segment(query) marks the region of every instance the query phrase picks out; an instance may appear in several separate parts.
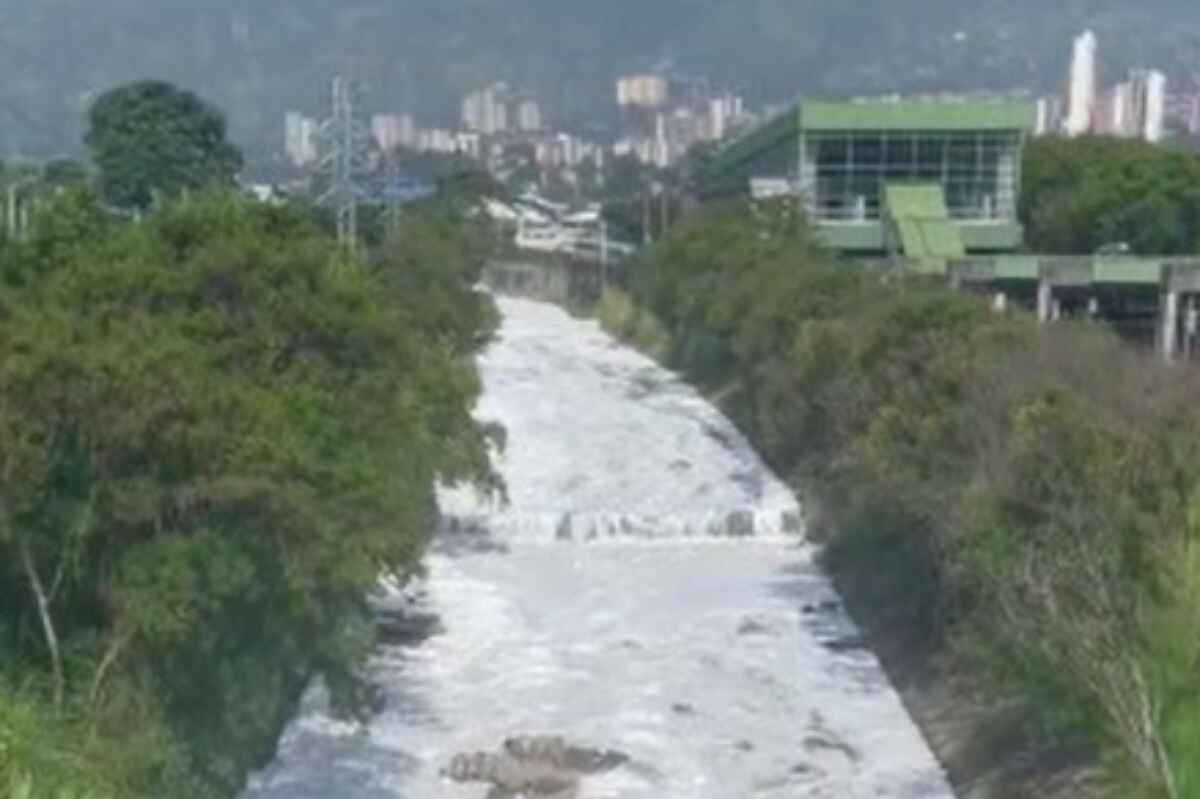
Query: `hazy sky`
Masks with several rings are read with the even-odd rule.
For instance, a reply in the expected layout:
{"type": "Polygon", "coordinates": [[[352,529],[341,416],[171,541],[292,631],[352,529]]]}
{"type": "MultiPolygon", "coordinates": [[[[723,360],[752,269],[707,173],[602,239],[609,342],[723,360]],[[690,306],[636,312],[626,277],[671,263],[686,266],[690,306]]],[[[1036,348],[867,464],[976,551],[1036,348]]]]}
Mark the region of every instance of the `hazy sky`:
{"type": "Polygon", "coordinates": [[[0,0],[0,148],[66,150],[78,143],[80,112],[90,94],[141,77],[167,78],[201,92],[228,112],[235,135],[247,145],[273,146],[283,111],[290,107],[318,109],[329,74],[349,69],[367,80],[378,108],[415,111],[429,122],[451,122],[460,94],[486,80],[504,78],[538,92],[551,118],[569,123],[610,114],[614,75],[669,59],[683,69],[745,92],[752,101],[811,92],[830,94],[976,86],[1050,88],[1057,86],[1072,36],[1084,23],[1095,26],[1101,38],[1101,61],[1113,73],[1135,63],[1152,63],[1178,75],[1200,72],[1200,4],[1192,0],[1055,0],[843,0],[608,0],[602,3],[572,0],[191,0],[0,0]]]}

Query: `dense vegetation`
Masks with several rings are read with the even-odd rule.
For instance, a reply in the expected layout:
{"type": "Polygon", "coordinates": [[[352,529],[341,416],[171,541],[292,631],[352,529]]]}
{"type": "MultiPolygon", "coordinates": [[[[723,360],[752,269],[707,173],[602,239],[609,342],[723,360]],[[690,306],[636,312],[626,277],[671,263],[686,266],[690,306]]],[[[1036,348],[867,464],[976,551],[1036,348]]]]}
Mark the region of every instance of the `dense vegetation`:
{"type": "Polygon", "coordinates": [[[1193,254],[1200,250],[1200,155],[1193,151],[1110,137],[1086,137],[1079,139],[1048,137],[1033,140],[1028,146],[1023,166],[1022,219],[1026,223],[1029,248],[1038,253],[1092,254],[1105,245],[1126,243],[1134,253],[1160,255],[1193,254]]]}
{"type": "Polygon", "coordinates": [[[112,217],[88,187],[62,191],[53,206],[39,209],[27,238],[0,247],[0,795],[29,799],[132,799],[136,797],[229,797],[238,791],[246,770],[268,754],[299,690],[312,675],[322,675],[345,711],[359,711],[366,696],[356,672],[373,639],[366,599],[381,573],[412,574],[432,526],[434,477],[497,487],[487,461],[485,436],[468,415],[479,389],[472,358],[495,327],[491,304],[472,289],[482,263],[484,241],[440,203],[408,211],[373,255],[355,259],[337,246],[305,207],[262,205],[216,190],[157,205],[138,224],[112,217]]]}
{"type": "Polygon", "coordinates": [[[0,71],[15,78],[0,85],[0,150],[49,154],[78,147],[80,113],[97,92],[127,81],[155,75],[196,88],[228,111],[238,140],[254,162],[282,150],[282,115],[287,108],[321,109],[330,75],[352,67],[371,87],[372,104],[382,110],[414,110],[430,125],[456,121],[462,94],[486,82],[503,79],[537,92],[553,122],[586,125],[615,112],[613,80],[617,74],[663,62],[745,91],[752,102],[785,100],[799,93],[836,95],[921,90],[1027,87],[1039,91],[1062,91],[1072,35],[1088,24],[1098,31],[1106,83],[1132,65],[1162,66],[1182,90],[1195,69],[1200,16],[1193,0],[1072,0],[1053,4],[1028,0],[923,0],[899,4],[891,0],[831,3],[826,0],[669,0],[590,3],[553,0],[438,0],[286,0],[208,0],[203,4],[159,0],[149,7],[143,0],[58,0],[54,2],[0,1],[0,71]]]}
{"type": "Polygon", "coordinates": [[[810,510],[811,533],[827,541],[826,558],[835,575],[887,616],[887,624],[918,631],[929,646],[947,652],[959,669],[987,677],[994,696],[1019,695],[1050,734],[1100,753],[1118,796],[1200,797],[1200,416],[1193,401],[1200,382],[1191,370],[1169,370],[1122,345],[1101,326],[1080,323],[1041,328],[1028,317],[993,314],[979,298],[916,279],[857,269],[820,250],[796,208],[779,202],[705,209],[659,242],[631,272],[632,301],[611,295],[601,308],[608,326],[648,347],[718,397],[778,471],[802,490],[810,510]]]}
{"type": "Polygon", "coordinates": [[[93,161],[99,170],[100,190],[109,202],[118,208],[146,208],[157,190],[170,198],[187,189],[197,189],[211,183],[230,185],[242,165],[242,154],[226,140],[226,122],[221,112],[190,92],[160,81],[142,81],[113,89],[98,98],[89,111],[89,129],[85,138],[93,161]]]}

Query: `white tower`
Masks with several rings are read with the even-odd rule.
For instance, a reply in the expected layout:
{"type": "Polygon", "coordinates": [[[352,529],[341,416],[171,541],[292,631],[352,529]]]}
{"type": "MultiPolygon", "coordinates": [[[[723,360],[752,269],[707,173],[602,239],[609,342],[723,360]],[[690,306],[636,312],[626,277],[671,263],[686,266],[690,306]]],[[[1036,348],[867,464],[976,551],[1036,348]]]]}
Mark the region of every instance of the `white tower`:
{"type": "Polygon", "coordinates": [[[1066,135],[1074,137],[1085,134],[1091,130],[1093,109],[1095,104],[1096,84],[1096,63],[1097,41],[1093,32],[1088,30],[1075,39],[1070,74],[1070,85],[1068,95],[1068,110],[1065,126],[1066,135]]]}
{"type": "Polygon", "coordinates": [[[1144,126],[1143,135],[1146,141],[1156,143],[1162,140],[1164,132],[1164,125],[1167,79],[1164,73],[1157,71],[1150,71],[1146,77],[1146,96],[1144,126]]]}

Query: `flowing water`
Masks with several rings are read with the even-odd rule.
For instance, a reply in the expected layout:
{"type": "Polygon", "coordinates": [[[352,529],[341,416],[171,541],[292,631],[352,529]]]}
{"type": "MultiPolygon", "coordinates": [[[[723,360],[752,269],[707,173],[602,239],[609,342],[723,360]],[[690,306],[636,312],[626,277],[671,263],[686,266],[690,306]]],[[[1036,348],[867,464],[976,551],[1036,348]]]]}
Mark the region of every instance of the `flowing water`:
{"type": "Polygon", "coordinates": [[[477,416],[504,424],[508,443],[498,459],[512,503],[501,509],[465,491],[441,492],[446,524],[427,562],[429,575],[420,585],[389,589],[379,603],[384,616],[434,621],[426,637],[382,646],[370,666],[386,705],[367,727],[332,720],[321,685],[310,689],[271,766],[252,779],[249,799],[483,799],[490,786],[450,783],[438,774],[457,751],[495,750],[506,736],[547,734],[630,755],[628,765],[581,781],[580,799],[730,799],[807,797],[929,799],[953,796],[941,771],[872,654],[863,648],[803,537],[797,503],[722,415],[669,373],[555,307],[519,300],[499,300],[505,319],[498,341],[480,361],[486,389],[477,416]]]}

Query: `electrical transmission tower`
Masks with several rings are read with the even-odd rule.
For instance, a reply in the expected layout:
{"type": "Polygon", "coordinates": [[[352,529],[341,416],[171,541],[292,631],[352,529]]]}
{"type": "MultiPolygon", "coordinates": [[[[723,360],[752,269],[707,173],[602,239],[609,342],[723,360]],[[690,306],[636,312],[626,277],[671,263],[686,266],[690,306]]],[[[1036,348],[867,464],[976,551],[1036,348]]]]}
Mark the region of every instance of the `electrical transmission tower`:
{"type": "Polygon", "coordinates": [[[321,155],[316,166],[317,173],[328,181],[325,190],[317,199],[318,204],[335,209],[338,241],[353,250],[357,240],[357,205],[367,195],[359,181],[367,172],[367,158],[370,133],[360,117],[359,90],[355,84],[339,76],[331,81],[331,114],[318,127],[318,138],[321,144],[321,155]]]}

